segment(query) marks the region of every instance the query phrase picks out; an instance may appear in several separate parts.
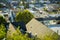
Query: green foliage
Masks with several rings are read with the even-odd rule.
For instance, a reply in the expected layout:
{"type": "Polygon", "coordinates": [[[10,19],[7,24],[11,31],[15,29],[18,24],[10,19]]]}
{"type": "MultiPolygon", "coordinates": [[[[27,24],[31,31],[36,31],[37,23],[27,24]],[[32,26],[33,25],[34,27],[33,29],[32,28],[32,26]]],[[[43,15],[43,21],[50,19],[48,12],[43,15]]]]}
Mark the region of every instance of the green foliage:
{"type": "Polygon", "coordinates": [[[2,24],[0,24],[0,40],[4,38],[6,35],[6,29],[4,25],[2,24]]]}
{"type": "Polygon", "coordinates": [[[7,40],[34,40],[39,39],[37,37],[31,38],[30,39],[27,33],[26,34],[22,34],[20,30],[19,31],[19,26],[16,31],[16,32],[13,33],[13,35],[9,35],[11,34],[7,35],[7,40]]]}
{"type": "Polygon", "coordinates": [[[7,22],[6,21],[1,15],[0,17],[0,24],[3,23],[7,22]]]}
{"type": "Polygon", "coordinates": [[[60,4],[60,2],[56,2],[56,4],[60,4]]]}
{"type": "Polygon", "coordinates": [[[29,3],[25,3],[24,8],[26,8],[24,9],[29,8],[29,3]]]}
{"type": "Polygon", "coordinates": [[[16,18],[15,17],[16,22],[22,22],[27,23],[34,17],[28,10],[24,10],[24,11],[17,13],[16,18]]]}
{"type": "Polygon", "coordinates": [[[47,12],[47,8],[43,8],[45,12],[46,10],[47,12]]]}
{"type": "Polygon", "coordinates": [[[54,33],[54,34],[49,36],[47,35],[46,35],[44,40],[60,40],[60,36],[58,34],[54,33]]]}
{"type": "Polygon", "coordinates": [[[34,35],[33,40],[42,40],[36,36],[35,37],[34,35]]]}

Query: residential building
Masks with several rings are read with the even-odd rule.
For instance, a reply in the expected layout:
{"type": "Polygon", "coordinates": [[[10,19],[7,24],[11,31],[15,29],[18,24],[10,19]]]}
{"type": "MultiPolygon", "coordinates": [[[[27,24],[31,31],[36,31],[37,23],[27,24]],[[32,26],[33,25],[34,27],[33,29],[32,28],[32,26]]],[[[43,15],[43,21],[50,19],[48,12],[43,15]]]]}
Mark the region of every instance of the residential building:
{"type": "Polygon", "coordinates": [[[60,25],[59,21],[60,19],[55,17],[56,18],[36,18],[38,21],[42,23],[55,32],[59,34],[57,35],[60,35],[60,31],[59,27],[60,29],[60,25]]]}
{"type": "Polygon", "coordinates": [[[33,18],[31,21],[26,24],[26,28],[28,33],[30,33],[35,36],[39,37],[43,39],[46,35],[49,36],[53,35],[55,32],[49,28],[48,27],[37,20],[33,18]]]}

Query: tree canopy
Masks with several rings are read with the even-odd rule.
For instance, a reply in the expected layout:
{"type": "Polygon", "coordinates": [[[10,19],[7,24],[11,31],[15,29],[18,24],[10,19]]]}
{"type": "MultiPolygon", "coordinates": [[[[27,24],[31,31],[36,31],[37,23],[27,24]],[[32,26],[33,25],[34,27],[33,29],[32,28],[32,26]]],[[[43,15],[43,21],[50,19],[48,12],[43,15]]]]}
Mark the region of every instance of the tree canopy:
{"type": "Polygon", "coordinates": [[[2,24],[0,24],[0,40],[2,40],[5,36],[6,38],[6,29],[4,25],[2,24]]]}
{"type": "Polygon", "coordinates": [[[60,40],[60,36],[56,33],[54,33],[54,34],[49,36],[47,35],[46,35],[44,40],[60,40]]]}
{"type": "Polygon", "coordinates": [[[22,22],[27,23],[35,16],[31,15],[33,14],[31,13],[27,10],[23,10],[25,11],[21,11],[17,13],[16,18],[15,17],[16,22],[22,22]]]}
{"type": "Polygon", "coordinates": [[[2,6],[4,5],[0,4],[0,8],[4,7],[2,6]]]}
{"type": "Polygon", "coordinates": [[[22,34],[22,33],[19,29],[18,27],[16,30],[17,31],[12,34],[14,35],[10,35],[10,32],[8,36],[7,34],[7,40],[37,40],[35,39],[39,40],[40,40],[40,39],[36,37],[32,38],[29,37],[27,33],[26,34],[22,34]]]}
{"type": "Polygon", "coordinates": [[[0,24],[3,23],[7,22],[6,21],[4,17],[3,19],[3,16],[0,16],[0,24]]]}

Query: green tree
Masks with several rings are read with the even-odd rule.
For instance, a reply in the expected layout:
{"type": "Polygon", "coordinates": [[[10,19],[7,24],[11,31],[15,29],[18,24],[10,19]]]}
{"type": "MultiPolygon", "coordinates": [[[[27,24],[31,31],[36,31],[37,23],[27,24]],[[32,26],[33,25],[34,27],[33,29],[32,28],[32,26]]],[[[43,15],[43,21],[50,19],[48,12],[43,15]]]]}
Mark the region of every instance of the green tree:
{"type": "Polygon", "coordinates": [[[46,35],[44,40],[60,40],[60,36],[58,34],[54,33],[54,34],[49,36],[47,35],[46,35]]]}
{"type": "Polygon", "coordinates": [[[28,11],[28,10],[24,10],[24,11],[17,13],[16,18],[15,17],[16,22],[22,22],[27,23],[35,16],[31,15],[33,14],[28,11]]]}
{"type": "Polygon", "coordinates": [[[26,32],[26,34],[22,34],[20,30],[19,31],[19,26],[16,31],[16,32],[13,33],[13,35],[9,35],[11,34],[7,35],[7,40],[33,40],[37,39],[37,37],[33,38],[30,38],[26,32]]]}
{"type": "Polygon", "coordinates": [[[6,35],[6,29],[4,25],[2,24],[0,24],[0,40],[2,40],[6,35]]]}
{"type": "Polygon", "coordinates": [[[0,17],[0,24],[3,23],[7,22],[6,21],[1,15],[0,17]]]}

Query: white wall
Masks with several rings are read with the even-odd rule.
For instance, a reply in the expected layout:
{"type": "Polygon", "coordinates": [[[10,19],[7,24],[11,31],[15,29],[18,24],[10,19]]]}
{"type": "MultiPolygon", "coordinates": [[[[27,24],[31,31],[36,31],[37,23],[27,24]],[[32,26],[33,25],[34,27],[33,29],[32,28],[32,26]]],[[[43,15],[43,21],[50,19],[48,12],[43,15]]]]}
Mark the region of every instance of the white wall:
{"type": "Polygon", "coordinates": [[[57,33],[57,30],[59,35],[60,35],[60,27],[52,27],[49,29],[51,29],[55,32],[57,33]]]}

